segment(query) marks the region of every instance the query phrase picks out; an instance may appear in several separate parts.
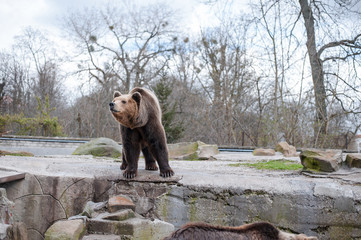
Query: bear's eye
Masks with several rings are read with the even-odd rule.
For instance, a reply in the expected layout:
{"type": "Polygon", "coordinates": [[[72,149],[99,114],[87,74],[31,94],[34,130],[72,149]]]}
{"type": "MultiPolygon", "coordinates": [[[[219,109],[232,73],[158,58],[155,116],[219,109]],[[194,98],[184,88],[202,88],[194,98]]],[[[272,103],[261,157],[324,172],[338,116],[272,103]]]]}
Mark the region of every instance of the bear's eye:
{"type": "Polygon", "coordinates": [[[120,101],[123,103],[121,104],[126,104],[126,101],[124,100],[120,101]]]}

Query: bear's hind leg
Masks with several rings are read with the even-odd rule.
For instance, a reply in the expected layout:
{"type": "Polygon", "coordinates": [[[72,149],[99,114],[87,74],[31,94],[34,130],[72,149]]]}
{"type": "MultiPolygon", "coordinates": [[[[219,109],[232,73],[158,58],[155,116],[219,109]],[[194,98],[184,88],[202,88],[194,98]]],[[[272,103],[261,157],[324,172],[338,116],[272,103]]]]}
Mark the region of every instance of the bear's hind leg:
{"type": "Polygon", "coordinates": [[[145,162],[145,169],[148,170],[153,171],[157,171],[158,169],[156,162],[152,154],[149,152],[148,147],[144,147],[142,150],[143,156],[144,154],[145,162]]]}
{"type": "Polygon", "coordinates": [[[169,165],[168,158],[168,152],[167,147],[165,141],[160,141],[156,138],[152,138],[150,139],[149,140],[149,145],[150,151],[156,160],[158,164],[160,171],[160,176],[165,178],[166,177],[170,177],[174,175],[174,171],[172,169],[169,165]]]}

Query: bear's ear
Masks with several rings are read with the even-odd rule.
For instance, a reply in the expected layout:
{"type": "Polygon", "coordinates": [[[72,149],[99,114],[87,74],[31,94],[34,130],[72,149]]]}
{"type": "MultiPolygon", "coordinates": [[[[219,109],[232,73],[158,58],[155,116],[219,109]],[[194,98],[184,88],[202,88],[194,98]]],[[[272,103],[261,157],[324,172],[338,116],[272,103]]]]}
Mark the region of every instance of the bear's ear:
{"type": "Polygon", "coordinates": [[[140,102],[142,98],[142,96],[139,92],[135,92],[132,94],[132,97],[137,103],[139,107],[140,102]]]}
{"type": "Polygon", "coordinates": [[[113,97],[114,98],[121,96],[121,93],[119,91],[115,91],[113,97]]]}

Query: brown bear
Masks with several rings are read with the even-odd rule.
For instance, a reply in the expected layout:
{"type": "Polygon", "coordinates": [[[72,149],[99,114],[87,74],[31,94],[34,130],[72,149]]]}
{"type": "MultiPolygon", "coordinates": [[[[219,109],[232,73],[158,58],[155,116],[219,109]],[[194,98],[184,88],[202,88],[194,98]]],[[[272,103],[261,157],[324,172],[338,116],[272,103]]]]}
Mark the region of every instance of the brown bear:
{"type": "Polygon", "coordinates": [[[317,237],[308,237],[303,234],[299,234],[299,235],[283,232],[279,230],[271,224],[266,222],[261,222],[243,225],[238,227],[231,227],[215,226],[200,222],[196,222],[194,223],[189,223],[183,226],[178,230],[174,232],[168,237],[164,238],[163,240],[230,240],[317,240],[317,237]]]}
{"type": "Polygon", "coordinates": [[[138,161],[141,150],[145,159],[146,170],[158,170],[157,163],[160,169],[160,176],[165,177],[170,177],[175,174],[169,165],[168,158],[168,152],[165,131],[161,121],[161,111],[157,97],[150,91],[144,88],[137,87],[133,89],[127,94],[122,95],[119,91],[115,91],[113,101],[109,104],[112,115],[120,124],[120,130],[123,147],[122,154],[122,163],[120,167],[123,171],[123,177],[131,179],[137,175],[138,161]]]}

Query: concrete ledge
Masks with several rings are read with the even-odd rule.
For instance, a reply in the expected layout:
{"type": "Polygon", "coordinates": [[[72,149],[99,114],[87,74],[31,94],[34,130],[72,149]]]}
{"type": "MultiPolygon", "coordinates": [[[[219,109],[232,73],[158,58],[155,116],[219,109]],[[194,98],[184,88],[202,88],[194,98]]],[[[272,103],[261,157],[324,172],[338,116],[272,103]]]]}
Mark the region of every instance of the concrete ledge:
{"type": "MultiPolygon", "coordinates": [[[[148,218],[157,218],[173,224],[177,227],[189,221],[204,221],[214,224],[235,226],[256,221],[268,221],[283,230],[315,236],[321,239],[344,239],[361,238],[361,175],[358,169],[346,170],[342,169],[336,172],[325,175],[311,174],[307,176],[298,171],[275,171],[257,170],[241,165],[231,166],[231,164],[283,158],[282,154],[271,157],[256,157],[249,153],[217,154],[217,161],[171,161],[170,165],[174,170],[178,179],[172,181],[159,177],[159,172],[144,171],[144,159],[139,160],[139,178],[129,181],[121,178],[120,163],[108,158],[95,158],[87,156],[27,157],[4,156],[0,158],[0,163],[3,169],[27,173],[24,180],[20,180],[4,185],[8,194],[8,198],[18,204],[25,199],[40,199],[41,206],[35,206],[24,211],[22,207],[16,207],[17,215],[34,233],[29,239],[41,239],[49,225],[34,224],[35,211],[42,214],[52,213],[51,221],[60,220],[80,213],[87,201],[105,201],[111,196],[122,194],[131,198],[136,206],[136,212],[148,218]],[[40,207],[48,203],[50,208],[40,207]]],[[[298,162],[300,158],[286,158],[298,162]]]]}

